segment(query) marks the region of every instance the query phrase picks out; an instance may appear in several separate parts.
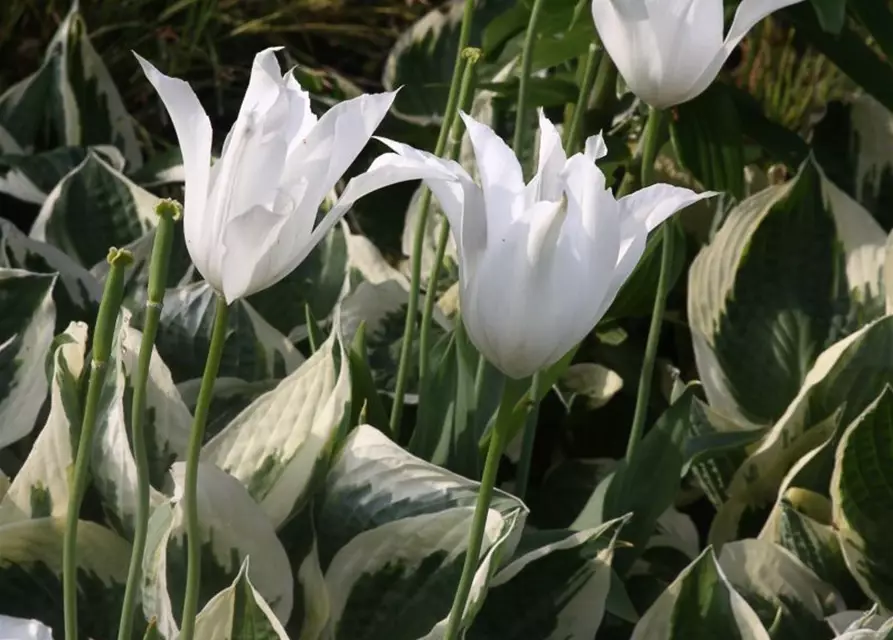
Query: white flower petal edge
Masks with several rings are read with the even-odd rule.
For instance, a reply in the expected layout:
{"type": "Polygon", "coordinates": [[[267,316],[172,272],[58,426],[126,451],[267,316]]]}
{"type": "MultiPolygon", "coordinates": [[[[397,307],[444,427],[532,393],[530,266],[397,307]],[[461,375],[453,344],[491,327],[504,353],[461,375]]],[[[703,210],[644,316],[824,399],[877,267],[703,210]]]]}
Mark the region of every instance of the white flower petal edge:
{"type": "Polygon", "coordinates": [[[773,12],[803,0],[742,0],[727,36],[723,37],[723,0],[592,0],[591,10],[596,29],[607,50],[630,89],[645,102],[657,108],[666,108],[692,99],[701,94],[716,77],[725,61],[746,33],[763,18],[773,12]]]}
{"type": "Polygon", "coordinates": [[[392,105],[396,92],[360,96],[332,107],[318,120],[310,110],[310,98],[290,72],[283,73],[276,56],[277,47],[258,52],[238,116],[227,136],[219,160],[211,167],[211,125],[194,92],[185,81],[167,77],[137,55],[141,67],[171,116],[183,155],[186,178],[184,216],[184,230],[190,255],[200,273],[230,303],[276,284],[302,262],[319,241],[362,195],[397,182],[443,175],[429,167],[393,166],[381,161],[351,181],[337,203],[314,229],[319,205],[358,156],[392,105]]]}
{"type": "Polygon", "coordinates": [[[184,203],[184,210],[190,213],[184,217],[184,232],[188,247],[198,270],[204,274],[210,265],[196,262],[195,257],[205,255],[195,240],[200,237],[205,226],[204,216],[206,209],[211,162],[212,129],[210,121],[194,92],[187,82],[164,75],[146,60],[134,53],[146,77],[159,95],[172,121],[180,146],[186,180],[184,203]]]}
{"type": "Polygon", "coordinates": [[[717,76],[723,65],[739,43],[754,26],[764,18],[776,11],[800,2],[804,0],[743,0],[736,11],[733,21],[720,49],[705,70],[689,90],[687,99],[691,99],[703,93],[717,76]]]}
{"type": "Polygon", "coordinates": [[[4,640],[53,640],[52,631],[49,627],[36,620],[19,618],[4,615],[0,615],[0,637],[4,640]]]}
{"type": "Polygon", "coordinates": [[[516,158],[492,130],[463,114],[472,141],[482,185],[476,185],[460,165],[392,141],[381,140],[395,152],[378,159],[391,166],[417,166],[439,171],[441,176],[425,179],[451,223],[459,255],[461,314],[471,339],[484,356],[508,376],[520,379],[554,363],[578,343],[598,322],[643,254],[648,232],[678,210],[714,193],[698,193],[667,185],[655,185],[617,201],[605,185],[605,178],[594,162],[608,151],[600,135],[587,139],[586,150],[567,159],[554,125],[540,114],[540,149],[537,175],[525,187],[518,177],[516,158]]]}

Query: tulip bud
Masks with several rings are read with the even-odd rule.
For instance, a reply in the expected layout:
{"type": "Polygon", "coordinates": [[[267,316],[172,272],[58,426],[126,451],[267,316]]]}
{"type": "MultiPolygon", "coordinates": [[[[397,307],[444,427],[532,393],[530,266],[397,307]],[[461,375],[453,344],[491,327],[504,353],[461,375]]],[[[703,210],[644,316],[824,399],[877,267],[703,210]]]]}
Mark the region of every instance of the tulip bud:
{"type": "Polygon", "coordinates": [[[704,92],[718,74],[726,60],[741,40],[755,24],[773,12],[803,0],[742,0],[728,33],[723,39],[723,0],[592,0],[592,13],[598,35],[629,88],[643,101],[656,108],[665,108],[691,100],[704,92]]]}
{"type": "Polygon", "coordinates": [[[616,201],[595,161],[607,152],[602,136],[594,136],[586,142],[586,151],[567,158],[555,127],[541,112],[538,172],[526,186],[516,154],[488,127],[462,113],[473,148],[481,184],[477,185],[460,165],[392,141],[384,141],[397,153],[379,158],[379,162],[438,164],[452,176],[425,180],[449,219],[459,258],[460,309],[469,338],[486,358],[510,378],[522,379],[555,363],[585,337],[603,315],[642,256],[649,231],[678,210],[710,195],[659,183],[616,201]]]}
{"type": "Polygon", "coordinates": [[[236,121],[226,138],[219,160],[211,167],[212,124],[188,83],[164,75],[137,55],[139,63],[167,109],[179,140],[186,177],[183,219],[187,249],[198,271],[229,303],[275,284],[296,268],[357,199],[370,192],[396,182],[417,179],[432,174],[427,170],[374,166],[350,181],[339,199],[315,227],[317,213],[330,192],[362,150],[393,103],[395,92],[361,96],[338,104],[318,119],[311,111],[309,94],[301,88],[291,71],[283,74],[275,55],[276,48],[268,48],[255,56],[249,83],[236,121]]]}

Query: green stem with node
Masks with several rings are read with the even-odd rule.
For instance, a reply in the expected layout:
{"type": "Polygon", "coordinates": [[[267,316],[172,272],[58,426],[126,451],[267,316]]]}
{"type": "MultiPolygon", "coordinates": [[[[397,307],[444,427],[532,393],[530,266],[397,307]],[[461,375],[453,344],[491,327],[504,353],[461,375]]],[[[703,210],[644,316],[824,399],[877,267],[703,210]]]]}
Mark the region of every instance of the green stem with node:
{"type": "MultiPolygon", "coordinates": [[[[423,189],[413,239],[411,257],[411,270],[409,296],[407,304],[407,311],[395,385],[394,401],[390,417],[390,429],[395,440],[399,440],[405,396],[411,365],[412,346],[416,327],[420,289],[422,251],[427,225],[431,195],[429,189],[423,189]]],[[[455,62],[447,102],[434,152],[438,157],[443,155],[453,121],[456,117],[462,73],[466,62],[465,51],[470,39],[472,19],[475,4],[474,0],[465,0],[455,62]]]]}
{"type": "Polygon", "coordinates": [[[110,267],[106,280],[93,334],[90,373],[82,421],[73,468],[69,467],[69,497],[63,546],[63,595],[65,640],[78,640],[77,586],[77,540],[80,509],[87,486],[97,412],[113,343],[116,323],[124,292],[124,270],[133,260],[132,254],[127,250],[111,248],[107,258],[110,267]]]}
{"type": "MultiPolygon", "coordinates": [[[[424,379],[428,372],[430,359],[432,318],[437,296],[437,285],[440,269],[444,259],[450,234],[450,224],[444,219],[438,234],[434,259],[429,276],[424,303],[420,332],[419,380],[424,379]]],[[[466,64],[463,72],[459,96],[459,108],[466,108],[474,93],[475,66],[481,54],[480,49],[468,48],[465,52],[466,64]]],[[[444,157],[456,161],[461,148],[461,120],[456,117],[452,129],[452,138],[444,157]]],[[[430,204],[430,191],[426,189],[429,198],[425,205],[430,204]]]]}
{"type": "Polygon", "coordinates": [[[175,226],[181,215],[180,205],[172,200],[162,200],[155,208],[158,219],[150,262],[147,299],[141,342],[136,371],[133,376],[133,386],[131,410],[131,438],[137,474],[137,502],[133,544],[118,633],[118,640],[131,640],[135,605],[140,586],[143,554],[145,549],[149,516],[150,481],[146,436],[144,425],[146,406],[146,390],[152,353],[162,309],[175,226]]]}

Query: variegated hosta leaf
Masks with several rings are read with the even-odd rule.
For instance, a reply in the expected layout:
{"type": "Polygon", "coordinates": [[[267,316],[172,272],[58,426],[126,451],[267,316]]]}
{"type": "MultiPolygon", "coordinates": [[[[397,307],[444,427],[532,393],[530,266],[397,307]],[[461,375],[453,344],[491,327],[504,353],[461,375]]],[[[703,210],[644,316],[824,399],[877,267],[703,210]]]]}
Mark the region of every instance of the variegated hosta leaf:
{"type": "MultiPolygon", "coordinates": [[[[399,93],[392,110],[397,117],[418,124],[431,126],[440,122],[445,107],[449,84],[459,41],[463,12],[463,2],[454,0],[428,12],[401,35],[389,53],[382,76],[382,85],[391,91],[404,85],[408,91],[399,93]]],[[[472,27],[472,41],[479,41],[483,27],[515,5],[505,0],[484,0],[476,5],[476,18],[472,27]]],[[[562,30],[568,23],[563,22],[562,30]]]]}
{"type": "Polygon", "coordinates": [[[893,512],[893,389],[887,385],[875,400],[848,427],[838,447],[831,487],[834,524],[838,532],[844,557],[851,572],[865,591],[886,610],[893,608],[893,553],[886,524],[893,512]]]}
{"type": "Polygon", "coordinates": [[[53,290],[53,296],[57,309],[56,328],[61,331],[73,320],[92,319],[92,309],[98,305],[102,292],[102,283],[88,271],[70,257],[52,245],[34,240],[23,233],[12,223],[0,218],[0,267],[28,270],[37,273],[58,274],[58,284],[53,290]]]}
{"type": "MultiPolygon", "coordinates": [[[[104,500],[109,516],[115,520],[115,526],[129,538],[132,536],[137,509],[137,471],[131,444],[131,400],[134,376],[143,334],[130,327],[130,312],[124,311],[119,316],[99,407],[91,461],[94,485],[104,500]]],[[[146,407],[143,418],[150,474],[150,502],[156,505],[165,499],[154,487],[161,487],[170,465],[185,453],[192,420],[191,414],[177,393],[169,372],[157,353],[153,350],[146,386],[146,407]]]]}
{"type": "MultiPolygon", "coordinates": [[[[56,630],[56,638],[60,638],[63,627],[62,573],[63,539],[65,528],[65,518],[41,518],[0,526],[0,599],[4,613],[25,618],[37,618],[56,630]]],[[[83,638],[112,638],[116,636],[131,550],[130,545],[109,530],[93,522],[81,521],[78,526],[77,549],[77,571],[78,627],[83,638]]]]}
{"type": "Polygon", "coordinates": [[[719,566],[732,586],[744,597],[758,614],[772,637],[778,640],[811,640],[822,635],[827,628],[825,618],[844,609],[844,603],[834,588],[821,580],[789,551],[768,541],[756,539],[744,539],[724,545],[719,557],[719,566]]]}
{"type": "Polygon", "coordinates": [[[17,441],[31,432],[46,397],[47,383],[44,365],[54,334],[56,311],[52,296],[57,280],[55,275],[39,274],[17,269],[0,269],[0,343],[0,449],[17,441]]]}
{"type": "MultiPolygon", "coordinates": [[[[325,584],[330,600],[330,617],[325,634],[335,638],[355,639],[389,638],[409,640],[426,636],[440,621],[449,610],[451,598],[447,595],[454,591],[461,573],[474,509],[470,507],[454,507],[441,512],[416,515],[387,523],[356,536],[335,555],[325,572],[325,584]]],[[[506,522],[497,511],[490,509],[485,527],[482,553],[486,554],[506,534],[506,522]]]]}
{"type": "Polygon", "coordinates": [[[68,141],[72,144],[86,146],[94,144],[111,144],[121,150],[131,171],[140,167],[142,163],[141,146],[137,138],[133,121],[127,111],[108,70],[87,36],[87,27],[79,11],[78,0],[74,0],[68,14],[61,24],[50,48],[58,43],[64,45],[65,77],[59,79],[61,83],[67,84],[74,95],[74,100],[78,125],[75,131],[78,136],[68,141]]]}
{"type": "Polygon", "coordinates": [[[83,371],[88,328],[84,323],[72,323],[56,343],[53,359],[53,374],[50,383],[50,408],[45,424],[36,439],[27,458],[0,503],[0,524],[12,522],[23,519],[66,515],[68,503],[68,487],[67,470],[73,461],[71,441],[72,437],[71,424],[80,427],[81,417],[80,399],[77,382],[83,371]]]}
{"type": "MultiPolygon", "coordinates": [[[[334,638],[388,638],[414,640],[423,636],[433,639],[441,635],[461,570],[478,484],[411,456],[377,430],[364,424],[352,432],[329,471],[316,514],[320,564],[324,572],[331,610],[327,631],[334,638]]],[[[513,551],[527,511],[521,502],[498,491],[491,504],[482,555],[462,625],[467,628],[479,608],[491,577],[503,559],[513,551]]]]}
{"type": "MultiPolygon", "coordinates": [[[[30,154],[8,154],[0,155],[0,191],[25,202],[41,205],[58,182],[84,161],[89,150],[83,147],[59,147],[42,153],[30,154]]],[[[124,158],[115,147],[105,146],[99,146],[91,148],[118,170],[124,169],[124,158]]]]}
{"type": "MultiPolygon", "coordinates": [[[[45,141],[54,146],[84,146],[110,144],[120,149],[132,169],[138,168],[142,162],[140,147],[132,121],[106,67],[90,42],[85,25],[76,0],[48,46],[43,63],[37,71],[9,89],[0,98],[0,124],[21,149],[29,150],[45,141]],[[47,141],[40,139],[48,123],[54,139],[47,141]]],[[[0,141],[0,151],[11,152],[8,145],[0,141]]]]}
{"type": "Polygon", "coordinates": [[[346,431],[350,413],[351,386],[349,363],[339,335],[336,330],[315,353],[274,389],[255,400],[202,449],[202,459],[216,465],[240,480],[277,528],[309,498],[314,473],[325,468],[337,433],[346,431]]]}
{"type": "Polygon", "coordinates": [[[0,152],[7,154],[31,153],[42,142],[46,131],[50,130],[51,140],[46,141],[50,147],[66,145],[66,109],[56,100],[57,108],[46,109],[54,92],[61,98],[61,93],[57,93],[56,70],[60,60],[49,52],[38,70],[8,88],[0,97],[0,152]]]}
{"type": "Polygon", "coordinates": [[[893,618],[888,618],[884,615],[878,614],[878,607],[876,603],[870,610],[866,611],[849,610],[832,615],[827,620],[828,624],[835,633],[835,640],[886,640],[893,629],[893,618]]]}
{"type": "Polygon", "coordinates": [[[695,396],[692,400],[688,437],[685,444],[686,450],[686,466],[690,466],[693,475],[709,500],[718,508],[728,499],[728,488],[735,473],[748,456],[748,452],[760,439],[768,429],[745,426],[725,416],[695,396]]]}
{"type": "MultiPolygon", "coordinates": [[[[215,382],[205,430],[206,439],[210,439],[228,426],[230,422],[259,397],[275,388],[279,381],[275,379],[248,382],[234,377],[218,377],[215,382]]],[[[197,402],[201,384],[201,377],[177,384],[176,388],[189,410],[193,412],[197,402]]]]}
{"type": "MultiPolygon", "coordinates": [[[[218,592],[228,587],[237,576],[245,559],[251,557],[250,579],[280,622],[286,621],[291,613],[293,601],[293,580],[288,558],[270,521],[238,481],[213,465],[200,463],[198,477],[197,496],[202,542],[202,577],[199,600],[202,607],[218,592]]],[[[154,511],[149,525],[142,591],[143,610],[147,618],[156,617],[160,636],[171,640],[177,635],[184,593],[187,561],[185,543],[185,516],[182,505],[185,466],[178,462],[173,465],[171,472],[176,487],[174,497],[160,504],[154,511]]]]}
{"type": "MultiPolygon", "coordinates": [[[[377,387],[393,393],[396,378],[397,366],[405,323],[408,299],[408,289],[397,279],[390,279],[377,283],[361,279],[343,300],[341,307],[342,332],[344,336],[353,336],[361,323],[365,322],[369,362],[377,387]]],[[[449,329],[450,323],[441,312],[435,309],[432,340],[436,341],[445,329],[449,329]]],[[[418,372],[414,368],[410,372],[408,387],[409,401],[416,402],[418,391],[418,372]]],[[[412,362],[418,362],[418,345],[414,344],[412,362]]]]}
{"type": "Polygon", "coordinates": [[[816,156],[831,178],[847,193],[873,214],[885,229],[890,229],[893,224],[893,193],[891,179],[893,171],[893,116],[886,107],[869,94],[861,92],[845,104],[831,102],[824,118],[815,128],[812,147],[816,156]]]}
{"type": "Polygon", "coordinates": [[[83,162],[64,177],[46,198],[31,230],[31,238],[53,244],[85,266],[92,266],[106,256],[110,246],[121,247],[140,237],[158,222],[153,210],[159,199],[135,184],[103,159],[95,151],[89,150],[83,162]]]}
{"type": "Polygon", "coordinates": [[[731,213],[711,243],[701,251],[690,268],[688,305],[697,365],[710,405],[742,423],[769,424],[779,418],[800,388],[810,367],[822,350],[849,330],[847,324],[876,318],[883,312],[881,279],[884,233],[868,213],[826,179],[813,161],[807,159],[796,178],[787,184],[768,188],[743,201],[731,213]]]}
{"type": "Polygon", "coordinates": [[[468,640],[528,640],[532,638],[547,640],[592,640],[601,624],[612,579],[611,562],[617,536],[626,519],[620,517],[594,529],[577,532],[568,531],[561,539],[519,554],[497,572],[491,582],[486,599],[467,636],[468,640]]]}
{"type": "Polygon", "coordinates": [[[249,558],[245,558],[238,575],[232,585],[214,596],[197,616],[195,626],[195,640],[289,640],[283,627],[263,598],[253,586],[248,577],[249,558]]]}
{"type": "MultiPolygon", "coordinates": [[[[720,511],[717,518],[725,521],[724,530],[733,532],[743,504],[756,506],[776,502],[778,489],[789,469],[807,453],[825,442],[838,424],[848,425],[869,405],[888,384],[893,384],[893,369],[888,365],[893,359],[893,317],[888,316],[873,322],[835,344],[822,353],[806,376],[803,387],[785,412],[734,475],[728,490],[729,501],[720,511]]],[[[720,543],[729,538],[713,538],[720,543]]]]}
{"type": "Polygon", "coordinates": [[[634,630],[630,640],[688,640],[694,638],[734,638],[742,640],[770,640],[771,638],[756,613],[742,596],[734,589],[718,564],[712,548],[708,547],[695,561],[691,563],[657,599],[643,616],[634,630]]]}
{"type": "Polygon", "coordinates": [[[863,596],[861,590],[855,582],[846,565],[838,536],[832,522],[832,507],[830,499],[820,494],[802,489],[792,488],[787,490],[783,498],[776,506],[772,515],[761,533],[760,538],[774,542],[792,553],[821,579],[837,589],[846,602],[859,602],[863,596]]]}
{"type": "MultiPolygon", "coordinates": [[[[175,381],[180,382],[201,377],[210,343],[214,320],[217,295],[205,281],[166,291],[164,298],[160,324],[156,340],[158,352],[169,367],[175,381]]],[[[219,376],[240,378],[250,382],[284,377],[293,371],[304,359],[290,341],[267,322],[244,299],[231,304],[228,317],[229,328],[220,366],[219,376]]],[[[138,317],[133,324],[141,328],[138,317]]]]}
{"type": "MultiPolygon", "coordinates": [[[[152,154],[138,170],[129,172],[130,179],[145,188],[152,188],[164,185],[180,183],[185,183],[185,169],[183,164],[181,151],[177,146],[170,149],[152,154]]],[[[212,155],[212,162],[219,159],[212,155]]]]}

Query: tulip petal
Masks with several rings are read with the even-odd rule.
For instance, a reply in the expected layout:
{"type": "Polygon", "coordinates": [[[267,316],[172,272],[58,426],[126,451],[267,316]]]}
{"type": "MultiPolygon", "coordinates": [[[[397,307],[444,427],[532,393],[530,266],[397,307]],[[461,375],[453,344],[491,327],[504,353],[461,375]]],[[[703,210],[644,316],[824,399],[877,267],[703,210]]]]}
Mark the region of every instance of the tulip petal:
{"type": "Polygon", "coordinates": [[[556,201],[560,200],[562,187],[561,174],[567,159],[559,133],[552,123],[545,115],[542,109],[538,109],[540,133],[538,165],[537,172],[527,189],[527,207],[540,200],[556,201]]]}
{"type": "Polygon", "coordinates": [[[387,113],[396,95],[395,91],[377,94],[369,94],[339,103],[327,111],[305,138],[290,150],[283,173],[283,182],[305,178],[310,185],[306,197],[317,204],[321,203],[361,152],[387,113]]]}
{"type": "Polygon", "coordinates": [[[508,376],[518,379],[531,375],[546,365],[545,361],[563,327],[559,320],[562,312],[567,312],[567,303],[555,303],[553,299],[564,295],[565,287],[556,285],[553,261],[557,249],[555,241],[564,220],[561,202],[537,202],[503,229],[503,233],[493,239],[474,273],[466,275],[465,287],[460,291],[462,315],[471,340],[490,362],[508,376]]]}
{"type": "Polygon", "coordinates": [[[161,73],[151,63],[134,53],[146,77],[153,86],[164,104],[175,129],[182,155],[186,181],[184,203],[184,232],[190,255],[201,273],[207,267],[203,256],[208,253],[202,249],[208,241],[205,216],[210,180],[212,130],[210,121],[193,90],[185,81],[169,77],[161,73]]]}
{"type": "Polygon", "coordinates": [[[715,196],[716,192],[709,191],[701,193],[696,193],[688,189],[664,184],[655,184],[622,198],[618,201],[621,209],[621,219],[630,216],[644,223],[648,233],[674,213],[700,200],[715,196]]]}
{"type": "Polygon", "coordinates": [[[0,615],[0,638],[12,640],[52,640],[52,629],[39,621],[34,619],[27,619],[8,616],[4,615],[0,615]]]}
{"type": "Polygon", "coordinates": [[[520,198],[524,190],[524,181],[520,164],[514,153],[498,135],[489,127],[476,121],[465,113],[460,112],[473,147],[488,217],[488,228],[492,230],[497,226],[509,224],[515,215],[514,210],[520,203],[520,198]]]}
{"type": "Polygon", "coordinates": [[[595,315],[597,319],[596,323],[606,314],[621,288],[637,266],[644,252],[647,242],[647,232],[643,224],[629,218],[630,225],[626,220],[621,228],[621,238],[617,261],[612,274],[609,285],[603,296],[601,303],[595,315]]]}
{"type": "Polygon", "coordinates": [[[377,138],[400,155],[400,159],[394,158],[389,153],[377,158],[373,165],[389,163],[396,167],[405,165],[407,171],[413,163],[420,164],[435,172],[438,177],[427,177],[424,181],[439,203],[450,224],[458,252],[460,273],[467,273],[474,269],[478,258],[486,248],[488,233],[486,213],[482,191],[461,165],[454,161],[442,159],[428,152],[416,149],[408,145],[383,138],[377,138]]]}
{"type": "Polygon", "coordinates": [[[279,97],[281,91],[284,87],[280,66],[275,53],[283,47],[270,47],[256,54],[252,66],[249,82],[239,111],[238,118],[242,118],[252,111],[258,111],[265,112],[270,109],[279,97]]]}
{"type": "Polygon", "coordinates": [[[414,180],[440,178],[452,178],[452,174],[436,167],[416,162],[407,162],[396,154],[386,154],[375,160],[367,171],[356,176],[350,180],[336,203],[325,215],[300,248],[291,251],[287,261],[278,269],[276,281],[289,273],[300,264],[329,231],[350,209],[357,200],[374,191],[396,183],[414,180]]]}
{"type": "Polygon", "coordinates": [[[289,71],[286,75],[286,84],[291,104],[291,111],[296,114],[299,114],[299,124],[291,140],[289,148],[289,152],[294,150],[317,124],[318,120],[311,110],[311,101],[309,92],[303,89],[295,77],[293,72],[289,71]]]}
{"type": "Polygon", "coordinates": [[[555,269],[561,273],[560,279],[564,282],[563,288],[574,302],[568,302],[573,313],[566,309],[565,313],[573,317],[564,321],[567,327],[550,358],[556,360],[560,358],[587,334],[601,318],[604,299],[611,289],[612,275],[618,262],[622,239],[622,218],[619,205],[605,186],[605,179],[601,171],[582,154],[577,154],[568,161],[565,172],[568,214],[559,239],[555,269]]]}
{"type": "Polygon", "coordinates": [[[593,0],[592,11],[596,28],[605,46],[631,90],[646,103],[659,108],[665,108],[693,98],[692,89],[722,47],[723,23],[722,2],[714,0],[593,0]]]}
{"type": "Polygon", "coordinates": [[[586,140],[584,154],[590,161],[594,163],[607,155],[608,150],[601,131],[598,134],[591,136],[586,140]]]}
{"type": "Polygon", "coordinates": [[[747,33],[761,20],[772,13],[788,6],[801,2],[803,0],[744,0],[739,4],[729,31],[722,45],[706,68],[693,85],[688,93],[688,99],[692,99],[705,91],[720,72],[724,63],[747,33]]]}
{"type": "Polygon", "coordinates": [[[228,222],[224,229],[223,242],[223,262],[221,266],[222,292],[228,304],[269,287],[277,281],[274,277],[275,260],[277,256],[276,244],[289,246],[293,240],[281,232],[288,215],[277,214],[261,206],[255,206],[228,222]]]}
{"type": "Polygon", "coordinates": [[[649,16],[649,6],[645,0],[593,0],[591,7],[594,23],[600,39],[627,84],[636,95],[650,104],[659,101],[662,75],[661,49],[659,40],[649,16]]]}

